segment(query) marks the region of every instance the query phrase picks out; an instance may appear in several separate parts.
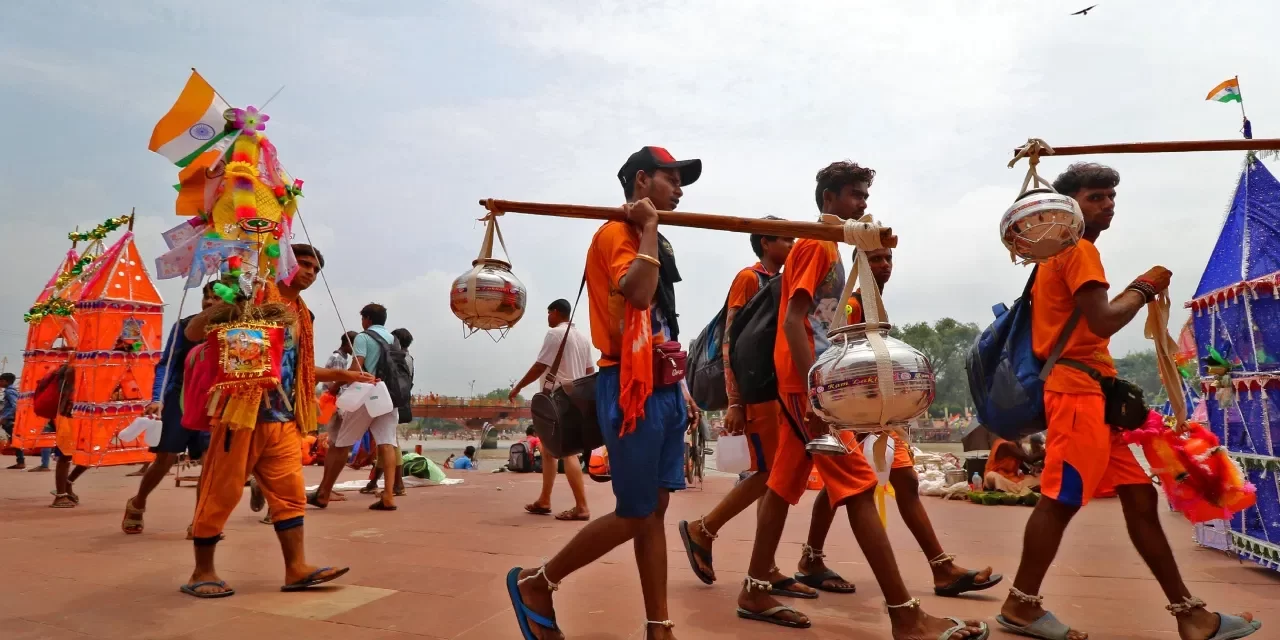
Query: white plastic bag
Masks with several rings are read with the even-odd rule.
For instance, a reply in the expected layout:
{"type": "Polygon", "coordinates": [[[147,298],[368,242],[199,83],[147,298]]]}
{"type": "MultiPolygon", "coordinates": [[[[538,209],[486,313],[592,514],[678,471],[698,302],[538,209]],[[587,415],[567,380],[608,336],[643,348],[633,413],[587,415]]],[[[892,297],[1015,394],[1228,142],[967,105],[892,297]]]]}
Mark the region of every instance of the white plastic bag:
{"type": "Polygon", "coordinates": [[[387,387],[384,381],[378,381],[371,392],[364,400],[364,406],[371,418],[376,418],[386,414],[395,409],[387,387]]]}
{"type": "Polygon", "coordinates": [[[140,416],[118,433],[118,440],[123,443],[131,442],[137,439],[140,435],[144,435],[147,446],[152,447],[158,446],[162,432],[162,422],[145,416],[140,416]]]}
{"type": "Polygon", "coordinates": [[[717,470],[722,472],[736,474],[748,470],[751,466],[751,460],[747,437],[743,435],[721,435],[717,442],[716,452],[717,470]]]}
{"type": "Polygon", "coordinates": [[[348,413],[355,411],[365,404],[366,399],[373,391],[375,386],[369,383],[355,382],[346,386],[339,395],[336,402],[336,407],[343,412],[348,413]]]}

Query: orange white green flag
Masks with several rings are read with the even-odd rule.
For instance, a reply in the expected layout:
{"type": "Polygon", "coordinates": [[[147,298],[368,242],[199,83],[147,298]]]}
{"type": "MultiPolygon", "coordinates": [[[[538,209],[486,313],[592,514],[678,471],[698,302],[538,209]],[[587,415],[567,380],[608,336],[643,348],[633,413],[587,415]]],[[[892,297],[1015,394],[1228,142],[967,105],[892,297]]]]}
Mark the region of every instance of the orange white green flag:
{"type": "Polygon", "coordinates": [[[227,127],[224,114],[230,107],[194,69],[182,92],[171,109],[155,126],[148,149],[166,157],[180,167],[186,167],[205,154],[216,156],[227,149],[238,132],[227,127]]]}
{"type": "Polygon", "coordinates": [[[1207,95],[1206,100],[1216,101],[1225,103],[1230,102],[1242,102],[1242,97],[1239,85],[1238,79],[1233,78],[1225,81],[1218,85],[1207,95]]]}

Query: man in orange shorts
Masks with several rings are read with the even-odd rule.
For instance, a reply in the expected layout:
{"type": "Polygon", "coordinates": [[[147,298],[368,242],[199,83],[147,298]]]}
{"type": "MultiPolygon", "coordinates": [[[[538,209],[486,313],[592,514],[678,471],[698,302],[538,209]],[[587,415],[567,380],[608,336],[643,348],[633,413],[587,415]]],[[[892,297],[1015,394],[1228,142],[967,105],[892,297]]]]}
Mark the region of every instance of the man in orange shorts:
{"type": "MultiPolygon", "coordinates": [[[[725,419],[725,429],[732,435],[746,434],[752,462],[752,475],[735,486],[708,514],[693,522],[681,521],[678,527],[692,570],[703,583],[711,584],[716,580],[712,559],[712,545],[722,527],[765,494],[772,458],[777,449],[778,423],[778,404],[774,402],[746,405],[742,403],[730,363],[730,332],[735,316],[756,294],[767,280],[780,273],[795,239],[754,234],[750,238],[751,248],[760,261],[739,271],[732,283],[727,298],[724,325],[721,336],[726,392],[729,404],[725,419]]],[[[795,586],[795,581],[774,570],[769,582],[788,588],[795,586]]]]}
{"type": "MultiPolygon", "coordinates": [[[[842,307],[845,272],[835,242],[803,239],[796,241],[783,274],[774,359],[785,427],[780,435],[766,494],[759,510],[756,536],[747,577],[737,600],[739,617],[804,629],[812,625],[806,616],[777,602],[769,579],[789,508],[804,495],[809,475],[816,465],[822,477],[832,509],[847,504],[850,525],[885,596],[894,639],[921,637],[942,640],[988,637],[985,623],[932,617],[924,613],[918,601],[909,595],[895,562],[887,534],[880,522],[873,498],[878,477],[862,455],[811,456],[804,447],[811,438],[826,432],[828,428],[812,411],[807,396],[807,374],[816,359],[830,344],[826,332],[842,307]]],[[[817,173],[816,202],[821,212],[849,220],[862,216],[875,171],[850,162],[835,162],[817,173]]],[[[841,433],[846,446],[855,445],[851,432],[841,433]]]]}
{"type": "MultiPolygon", "coordinates": [[[[991,566],[980,570],[969,570],[954,563],[955,557],[943,550],[919,495],[919,487],[910,443],[894,438],[893,458],[889,478],[901,516],[920,546],[930,566],[933,577],[935,595],[953,598],[967,592],[986,590],[1002,581],[1002,575],[993,575],[991,566]]],[[[825,565],[823,547],[836,513],[824,490],[815,501],[808,539],[804,546],[796,577],[803,584],[826,591],[845,593],[854,591],[839,575],[825,565]]],[[[874,280],[881,292],[892,274],[893,262],[892,249],[882,248],[866,252],[874,280]]],[[[850,325],[864,322],[861,292],[857,291],[847,302],[845,310],[850,325]]],[[[851,455],[863,456],[862,438],[851,455]]]]}
{"type": "Polygon", "coordinates": [[[1037,267],[1031,295],[1033,348],[1038,356],[1046,359],[1064,331],[1070,331],[1059,360],[1046,379],[1044,397],[1047,438],[1045,466],[1041,479],[1042,496],[1026,525],[1020,567],[997,620],[1010,631],[1031,637],[1070,640],[1082,640],[1089,635],[1068,627],[1042,607],[1041,585],[1069,522],[1102,485],[1113,485],[1121,502],[1129,536],[1171,604],[1166,608],[1176,617],[1179,635],[1184,640],[1221,640],[1247,637],[1261,625],[1248,614],[1241,617],[1207,612],[1204,602],[1192,596],[1182,579],[1161,524],[1159,497],[1148,477],[1118,433],[1105,422],[1105,397],[1098,382],[1086,370],[1103,377],[1117,376],[1109,350],[1109,338],[1134,319],[1139,310],[1170,285],[1171,271],[1155,266],[1109,301],[1107,293],[1109,287],[1095,242],[1112,221],[1119,175],[1115,170],[1098,164],[1080,163],[1072,165],[1054,181],[1054,189],[1078,201],[1086,224],[1081,242],[1037,267]]]}

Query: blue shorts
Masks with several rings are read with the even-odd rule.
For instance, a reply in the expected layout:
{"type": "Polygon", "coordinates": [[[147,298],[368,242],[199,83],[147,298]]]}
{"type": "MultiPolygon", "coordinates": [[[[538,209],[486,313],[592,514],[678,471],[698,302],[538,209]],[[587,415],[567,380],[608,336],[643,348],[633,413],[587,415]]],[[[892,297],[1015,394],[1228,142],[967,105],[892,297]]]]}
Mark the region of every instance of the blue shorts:
{"type": "Polygon", "coordinates": [[[182,398],[175,393],[173,397],[168,398],[162,408],[161,416],[162,426],[161,438],[158,445],[149,449],[153,453],[162,453],[179,454],[186,452],[192,460],[200,459],[209,446],[211,433],[187,429],[182,426],[182,398]]]}
{"type": "Polygon", "coordinates": [[[646,402],[644,418],[638,421],[634,431],[621,438],[619,434],[624,419],[620,404],[620,371],[617,366],[601,368],[597,376],[596,397],[597,416],[608,453],[612,487],[617,501],[615,513],[622,518],[645,518],[657,510],[660,490],[682,490],[686,488],[684,474],[685,446],[684,438],[687,426],[687,410],[681,387],[676,385],[655,389],[646,402]]]}

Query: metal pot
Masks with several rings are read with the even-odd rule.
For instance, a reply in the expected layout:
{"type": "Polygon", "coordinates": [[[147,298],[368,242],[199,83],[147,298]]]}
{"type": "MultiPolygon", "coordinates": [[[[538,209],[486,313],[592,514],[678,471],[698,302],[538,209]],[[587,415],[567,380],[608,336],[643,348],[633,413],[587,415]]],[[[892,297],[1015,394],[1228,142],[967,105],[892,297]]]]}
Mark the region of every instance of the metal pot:
{"type": "Polygon", "coordinates": [[[512,272],[510,264],[500,260],[489,258],[474,261],[472,269],[458,277],[452,284],[450,300],[452,312],[471,330],[505,330],[515,325],[523,315],[527,301],[527,289],[512,272]]]}
{"type": "Polygon", "coordinates": [[[816,361],[808,375],[809,395],[814,411],[836,429],[871,432],[881,430],[881,411],[885,412],[885,426],[905,428],[928,409],[935,396],[935,381],[930,362],[924,354],[904,342],[888,336],[892,326],[886,323],[852,325],[833,330],[828,336],[832,344],[816,361]],[[876,356],[867,337],[867,331],[876,331],[885,343],[892,372],[891,391],[887,396],[881,394],[876,356]]]}
{"type": "Polygon", "coordinates": [[[1073,198],[1055,192],[1049,189],[1032,189],[1022,194],[1006,211],[1002,217],[999,226],[1002,242],[1012,254],[1028,262],[1040,262],[1048,260],[1076,244],[1083,234],[1085,225],[1079,205],[1073,198]]]}

